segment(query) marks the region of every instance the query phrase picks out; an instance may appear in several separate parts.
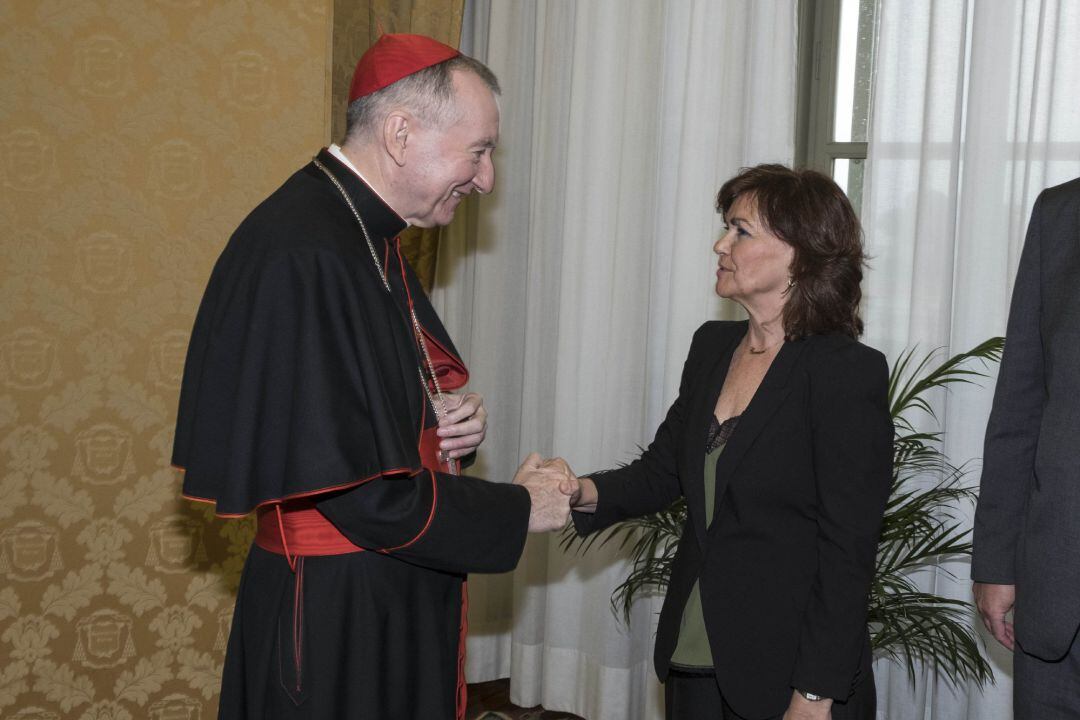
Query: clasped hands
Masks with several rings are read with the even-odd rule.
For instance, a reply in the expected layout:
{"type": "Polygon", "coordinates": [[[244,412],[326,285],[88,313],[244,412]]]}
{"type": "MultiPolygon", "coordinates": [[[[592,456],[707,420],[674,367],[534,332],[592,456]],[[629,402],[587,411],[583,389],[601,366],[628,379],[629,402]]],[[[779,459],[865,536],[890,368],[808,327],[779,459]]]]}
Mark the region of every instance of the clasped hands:
{"type": "Polygon", "coordinates": [[[581,496],[581,482],[562,458],[543,459],[538,453],[531,453],[518,469],[512,482],[523,487],[530,493],[531,505],[528,531],[533,532],[543,532],[561,529],[567,524],[572,506],[581,496]]]}
{"type": "MultiPolygon", "coordinates": [[[[513,482],[524,487],[530,493],[531,505],[529,532],[543,532],[560,529],[567,524],[571,508],[590,511],[595,507],[595,487],[588,478],[579,479],[562,458],[542,459],[538,453],[531,453],[516,472],[513,482]]],[[[437,434],[440,439],[439,449],[445,459],[450,460],[461,458],[475,451],[485,438],[488,414],[481,396],[475,393],[449,394],[443,396],[442,402],[446,412],[440,419],[437,434]]]]}

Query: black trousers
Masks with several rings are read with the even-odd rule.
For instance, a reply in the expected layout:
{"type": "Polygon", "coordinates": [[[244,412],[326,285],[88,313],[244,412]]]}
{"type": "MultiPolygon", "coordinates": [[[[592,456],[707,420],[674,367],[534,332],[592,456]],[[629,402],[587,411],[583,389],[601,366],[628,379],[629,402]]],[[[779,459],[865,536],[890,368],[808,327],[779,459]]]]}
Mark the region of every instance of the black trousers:
{"type": "MultiPolygon", "coordinates": [[[[671,669],[665,683],[665,716],[667,720],[782,720],[783,713],[767,718],[748,718],[738,714],[724,701],[712,672],[690,672],[671,669]]],[[[857,686],[854,693],[844,703],[834,702],[832,706],[832,720],[876,720],[876,689],[872,672],[857,686]]]]}

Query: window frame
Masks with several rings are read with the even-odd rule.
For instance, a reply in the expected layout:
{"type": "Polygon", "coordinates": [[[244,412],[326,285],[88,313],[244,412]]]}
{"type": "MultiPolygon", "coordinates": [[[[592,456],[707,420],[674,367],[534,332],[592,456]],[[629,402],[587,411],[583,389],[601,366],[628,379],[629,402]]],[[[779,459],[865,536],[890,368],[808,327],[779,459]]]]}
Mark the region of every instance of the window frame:
{"type": "Polygon", "coordinates": [[[795,156],[795,166],[812,168],[833,177],[835,160],[867,160],[868,141],[836,142],[833,138],[835,122],[841,4],[841,0],[799,0],[798,13],[797,84],[795,156]]]}

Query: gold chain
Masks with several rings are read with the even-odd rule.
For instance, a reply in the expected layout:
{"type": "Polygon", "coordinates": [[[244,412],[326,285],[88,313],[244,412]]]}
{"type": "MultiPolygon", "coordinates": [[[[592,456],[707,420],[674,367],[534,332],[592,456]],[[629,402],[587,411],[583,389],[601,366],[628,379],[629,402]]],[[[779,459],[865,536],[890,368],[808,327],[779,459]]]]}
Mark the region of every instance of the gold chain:
{"type": "MultiPolygon", "coordinates": [[[[442,390],[420,325],[414,309],[410,302],[409,311],[414,333],[420,345],[431,381],[434,385],[440,403],[436,403],[422,369],[418,364],[417,368],[420,381],[428,401],[435,412],[437,421],[447,414],[445,395],[442,390]]],[[[363,220],[348,193],[333,173],[315,157],[312,162],[325,174],[340,193],[359,225],[386,292],[392,295],[386,272],[379,258],[370,235],[363,220]]],[[[452,474],[457,474],[457,462],[446,456],[446,462],[452,474]]]]}

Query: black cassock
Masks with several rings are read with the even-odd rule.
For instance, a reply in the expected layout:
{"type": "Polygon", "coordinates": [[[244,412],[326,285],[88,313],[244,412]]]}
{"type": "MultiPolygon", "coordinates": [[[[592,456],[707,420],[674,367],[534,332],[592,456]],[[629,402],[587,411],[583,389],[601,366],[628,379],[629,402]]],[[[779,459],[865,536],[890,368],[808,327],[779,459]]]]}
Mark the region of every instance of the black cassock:
{"type": "Polygon", "coordinates": [[[504,572],[514,568],[525,543],[530,503],[524,488],[425,469],[418,446],[422,429],[435,423],[416,368],[422,361],[408,313],[410,299],[446,385],[464,383],[456,349],[393,240],[406,224],[359,179],[324,149],[318,157],[350,194],[382,259],[393,293],[387,293],[361,230],[338,190],[313,163],[301,169],[243,220],[215,265],[194,325],[181,392],[173,462],[184,470],[184,495],[216,503],[218,514],[241,516],[259,508],[262,520],[274,521],[275,506],[314,508],[361,551],[327,556],[279,554],[254,544],[243,572],[225,663],[220,710],[221,718],[385,718],[392,720],[453,718],[458,701],[463,581],[467,572],[504,572]]]}

